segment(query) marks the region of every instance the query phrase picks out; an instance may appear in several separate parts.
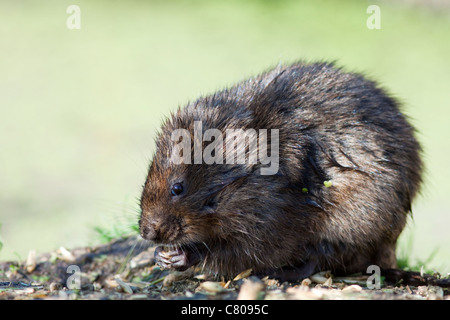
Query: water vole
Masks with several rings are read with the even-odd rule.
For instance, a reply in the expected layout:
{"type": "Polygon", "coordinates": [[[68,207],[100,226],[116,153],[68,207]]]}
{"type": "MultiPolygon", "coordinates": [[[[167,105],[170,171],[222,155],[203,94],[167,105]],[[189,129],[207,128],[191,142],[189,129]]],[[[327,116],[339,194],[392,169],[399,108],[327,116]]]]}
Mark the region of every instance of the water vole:
{"type": "Polygon", "coordinates": [[[397,239],[405,225],[412,201],[419,189],[422,167],[419,144],[414,137],[414,131],[400,111],[397,103],[373,82],[358,74],[344,72],[329,63],[300,64],[281,66],[222,91],[200,98],[175,112],[163,125],[156,142],[156,151],[142,192],[140,226],[142,237],[162,245],[155,250],[158,263],[165,268],[184,270],[193,265],[199,265],[216,274],[232,276],[251,267],[256,274],[266,274],[288,280],[305,277],[319,270],[330,270],[338,274],[365,271],[368,266],[374,264],[384,268],[396,267],[395,247],[397,239]],[[264,146],[265,152],[276,156],[271,174],[262,174],[262,169],[269,167],[266,161],[248,162],[254,150],[249,143],[235,146],[247,157],[245,163],[227,161],[226,155],[232,151],[225,143],[209,155],[224,162],[207,163],[195,157],[199,147],[201,152],[219,138],[204,138],[209,129],[226,137],[227,129],[238,129],[277,133],[277,137],[266,134],[268,144],[257,144],[258,154],[264,146]],[[189,134],[183,138],[173,139],[177,128],[189,134]],[[182,140],[188,144],[190,153],[179,148],[182,140]],[[184,161],[173,161],[174,153],[184,161]]]}

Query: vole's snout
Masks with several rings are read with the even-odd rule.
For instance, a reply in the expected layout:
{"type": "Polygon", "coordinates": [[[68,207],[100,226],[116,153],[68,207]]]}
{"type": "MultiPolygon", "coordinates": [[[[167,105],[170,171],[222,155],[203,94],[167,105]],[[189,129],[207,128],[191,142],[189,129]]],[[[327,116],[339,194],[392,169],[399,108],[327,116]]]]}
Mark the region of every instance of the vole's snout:
{"type": "Polygon", "coordinates": [[[160,231],[158,227],[159,224],[160,226],[160,221],[154,218],[150,219],[148,215],[144,214],[143,214],[139,222],[140,230],[140,234],[143,239],[151,241],[157,241],[159,237],[160,233],[160,231]]]}
{"type": "Polygon", "coordinates": [[[141,226],[140,231],[142,238],[146,239],[144,240],[155,241],[157,238],[157,231],[154,227],[150,226],[141,226]]]}
{"type": "Polygon", "coordinates": [[[152,241],[158,243],[169,243],[178,240],[182,235],[181,221],[175,217],[170,215],[166,216],[162,216],[158,214],[150,214],[144,213],[141,218],[139,225],[140,225],[140,233],[142,237],[146,240],[152,241]]]}

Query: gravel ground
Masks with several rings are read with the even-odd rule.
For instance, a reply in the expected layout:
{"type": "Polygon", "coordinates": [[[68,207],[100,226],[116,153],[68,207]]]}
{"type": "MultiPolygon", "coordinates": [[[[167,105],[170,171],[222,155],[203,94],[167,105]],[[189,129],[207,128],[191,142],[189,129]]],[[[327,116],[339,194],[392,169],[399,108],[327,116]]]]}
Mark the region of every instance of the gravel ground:
{"type": "Polygon", "coordinates": [[[183,273],[164,270],[155,265],[153,256],[154,248],[133,236],[113,241],[109,244],[93,247],[76,248],[70,251],[64,248],[38,256],[31,251],[26,262],[0,262],[0,299],[5,300],[39,299],[62,300],[185,300],[232,300],[239,299],[252,300],[256,299],[277,300],[415,300],[450,300],[449,278],[443,279],[438,275],[431,276],[415,274],[416,285],[406,285],[401,279],[390,283],[385,278],[380,289],[369,289],[366,285],[368,275],[358,275],[350,277],[335,277],[325,271],[298,282],[290,283],[280,283],[276,280],[267,278],[261,279],[251,275],[251,270],[244,271],[231,280],[215,278],[198,270],[189,270],[183,273]]]}

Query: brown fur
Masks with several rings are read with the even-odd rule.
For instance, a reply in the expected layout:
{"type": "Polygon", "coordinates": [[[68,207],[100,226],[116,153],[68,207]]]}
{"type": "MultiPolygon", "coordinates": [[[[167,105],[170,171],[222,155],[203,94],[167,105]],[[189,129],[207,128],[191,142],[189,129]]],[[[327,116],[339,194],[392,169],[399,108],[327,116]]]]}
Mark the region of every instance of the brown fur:
{"type": "Polygon", "coordinates": [[[405,225],[412,199],[417,194],[421,178],[420,146],[414,137],[413,130],[399,110],[398,104],[374,83],[357,74],[344,72],[330,64],[324,63],[309,64],[297,63],[290,66],[282,66],[230,88],[199,99],[180,109],[165,122],[157,140],[157,147],[142,194],[140,227],[142,236],[156,242],[178,248],[175,255],[184,255],[185,261],[179,266],[166,259],[166,267],[183,270],[193,264],[199,264],[217,274],[232,276],[251,267],[255,273],[268,274],[294,268],[299,278],[320,270],[331,270],[336,273],[348,273],[365,271],[368,265],[375,264],[383,268],[396,267],[395,246],[398,237],[405,225]],[[204,164],[176,165],[169,161],[172,149],[171,132],[178,128],[188,129],[193,137],[193,125],[196,120],[202,120],[203,130],[216,128],[224,132],[226,128],[280,129],[280,166],[277,174],[264,176],[258,173],[261,165],[204,164]],[[183,184],[184,192],[178,196],[171,195],[170,188],[176,182],[183,184]],[[332,180],[332,187],[324,187],[324,180],[332,180]]]}

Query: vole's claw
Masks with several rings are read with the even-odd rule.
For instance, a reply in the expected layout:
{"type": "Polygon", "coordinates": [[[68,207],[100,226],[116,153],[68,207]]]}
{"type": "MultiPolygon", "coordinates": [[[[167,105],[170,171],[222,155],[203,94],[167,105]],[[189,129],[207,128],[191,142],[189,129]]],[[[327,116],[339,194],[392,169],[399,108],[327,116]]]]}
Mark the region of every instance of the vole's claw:
{"type": "Polygon", "coordinates": [[[155,250],[155,259],[157,264],[162,268],[167,269],[171,269],[181,271],[186,270],[190,266],[186,252],[182,250],[178,249],[173,250],[169,251],[164,251],[164,247],[157,247],[155,250]]]}

